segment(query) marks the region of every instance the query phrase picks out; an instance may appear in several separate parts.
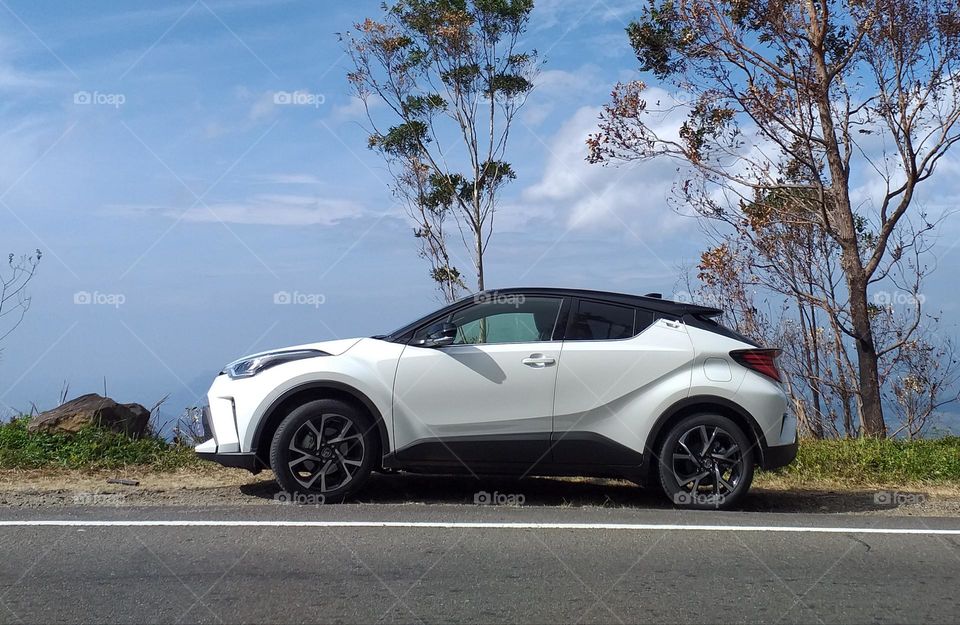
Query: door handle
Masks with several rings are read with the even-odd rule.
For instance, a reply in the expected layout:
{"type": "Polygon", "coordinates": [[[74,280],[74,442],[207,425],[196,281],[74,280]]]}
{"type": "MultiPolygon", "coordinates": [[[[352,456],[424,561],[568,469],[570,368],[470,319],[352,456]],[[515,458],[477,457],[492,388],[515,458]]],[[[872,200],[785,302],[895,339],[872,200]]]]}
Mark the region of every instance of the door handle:
{"type": "Polygon", "coordinates": [[[522,359],[522,364],[535,368],[545,368],[543,367],[554,365],[556,361],[554,357],[545,357],[543,354],[535,353],[526,358],[522,359]]]}

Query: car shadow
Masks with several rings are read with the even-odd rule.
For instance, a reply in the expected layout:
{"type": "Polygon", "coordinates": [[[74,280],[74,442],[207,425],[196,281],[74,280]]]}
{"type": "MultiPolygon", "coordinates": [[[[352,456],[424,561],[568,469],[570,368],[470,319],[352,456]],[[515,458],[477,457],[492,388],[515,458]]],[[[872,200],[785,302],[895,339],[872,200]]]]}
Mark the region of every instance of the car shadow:
{"type": "MultiPolygon", "coordinates": [[[[520,479],[493,476],[431,475],[399,473],[372,475],[360,494],[352,500],[357,503],[378,504],[441,504],[454,505],[475,504],[552,507],[595,507],[657,509],[669,509],[673,507],[657,488],[640,488],[629,481],[582,478],[531,477],[520,479]]],[[[822,490],[776,490],[755,488],[736,510],[748,512],[789,513],[875,513],[898,508],[898,502],[877,501],[877,491],[859,490],[832,491],[822,490]]],[[[241,492],[249,496],[274,500],[281,496],[280,487],[271,479],[261,479],[240,487],[241,492]]]]}

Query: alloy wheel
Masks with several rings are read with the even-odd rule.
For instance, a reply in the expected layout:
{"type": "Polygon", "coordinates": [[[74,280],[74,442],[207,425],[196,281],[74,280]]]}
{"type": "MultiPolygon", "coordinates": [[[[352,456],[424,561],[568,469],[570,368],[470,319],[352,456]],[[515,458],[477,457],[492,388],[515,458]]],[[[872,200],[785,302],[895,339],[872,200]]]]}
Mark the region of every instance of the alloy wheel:
{"type": "Polygon", "coordinates": [[[694,496],[721,499],[728,496],[736,490],[745,473],[744,453],[732,435],[720,426],[699,424],[689,429],[678,438],[673,453],[671,466],[674,477],[682,490],[694,496]]]}
{"type": "Polygon", "coordinates": [[[341,489],[353,480],[362,466],[365,452],[364,437],[356,422],[348,417],[340,414],[323,414],[305,421],[296,431],[289,442],[290,459],[287,465],[293,477],[304,489],[325,493],[341,489]]]}

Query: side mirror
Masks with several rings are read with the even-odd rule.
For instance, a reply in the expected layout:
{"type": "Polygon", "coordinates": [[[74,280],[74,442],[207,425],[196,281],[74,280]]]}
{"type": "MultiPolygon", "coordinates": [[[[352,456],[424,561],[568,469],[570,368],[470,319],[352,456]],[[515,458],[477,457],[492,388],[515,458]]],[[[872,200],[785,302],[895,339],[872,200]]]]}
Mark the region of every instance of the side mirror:
{"type": "Polygon", "coordinates": [[[427,330],[427,337],[422,341],[421,346],[426,347],[440,347],[449,345],[453,343],[457,334],[457,326],[448,322],[441,322],[430,326],[427,330]]]}

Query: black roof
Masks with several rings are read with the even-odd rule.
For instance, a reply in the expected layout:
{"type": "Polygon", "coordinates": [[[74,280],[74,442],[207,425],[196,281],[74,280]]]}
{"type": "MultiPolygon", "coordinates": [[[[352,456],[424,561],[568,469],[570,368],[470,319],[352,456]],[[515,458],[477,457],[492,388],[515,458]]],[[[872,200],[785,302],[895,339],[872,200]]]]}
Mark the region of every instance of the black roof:
{"type": "Polygon", "coordinates": [[[498,294],[506,295],[515,294],[569,297],[584,298],[645,308],[649,310],[682,316],[686,314],[695,314],[709,317],[722,314],[721,310],[714,308],[690,303],[678,302],[648,295],[637,295],[594,290],[565,288],[539,287],[524,288],[519,286],[511,288],[487,290],[464,298],[460,301],[479,299],[484,296],[494,297],[498,294]]]}
{"type": "Polygon", "coordinates": [[[690,315],[706,318],[718,316],[723,313],[719,309],[688,303],[672,301],[653,296],[644,296],[593,290],[544,287],[515,287],[511,288],[485,290],[465,297],[396,330],[388,335],[382,335],[377,338],[393,339],[405,336],[409,332],[434,318],[441,318],[451,311],[456,309],[467,303],[494,299],[498,296],[520,295],[535,296],[571,297],[639,307],[659,313],[679,318],[690,315]]]}

